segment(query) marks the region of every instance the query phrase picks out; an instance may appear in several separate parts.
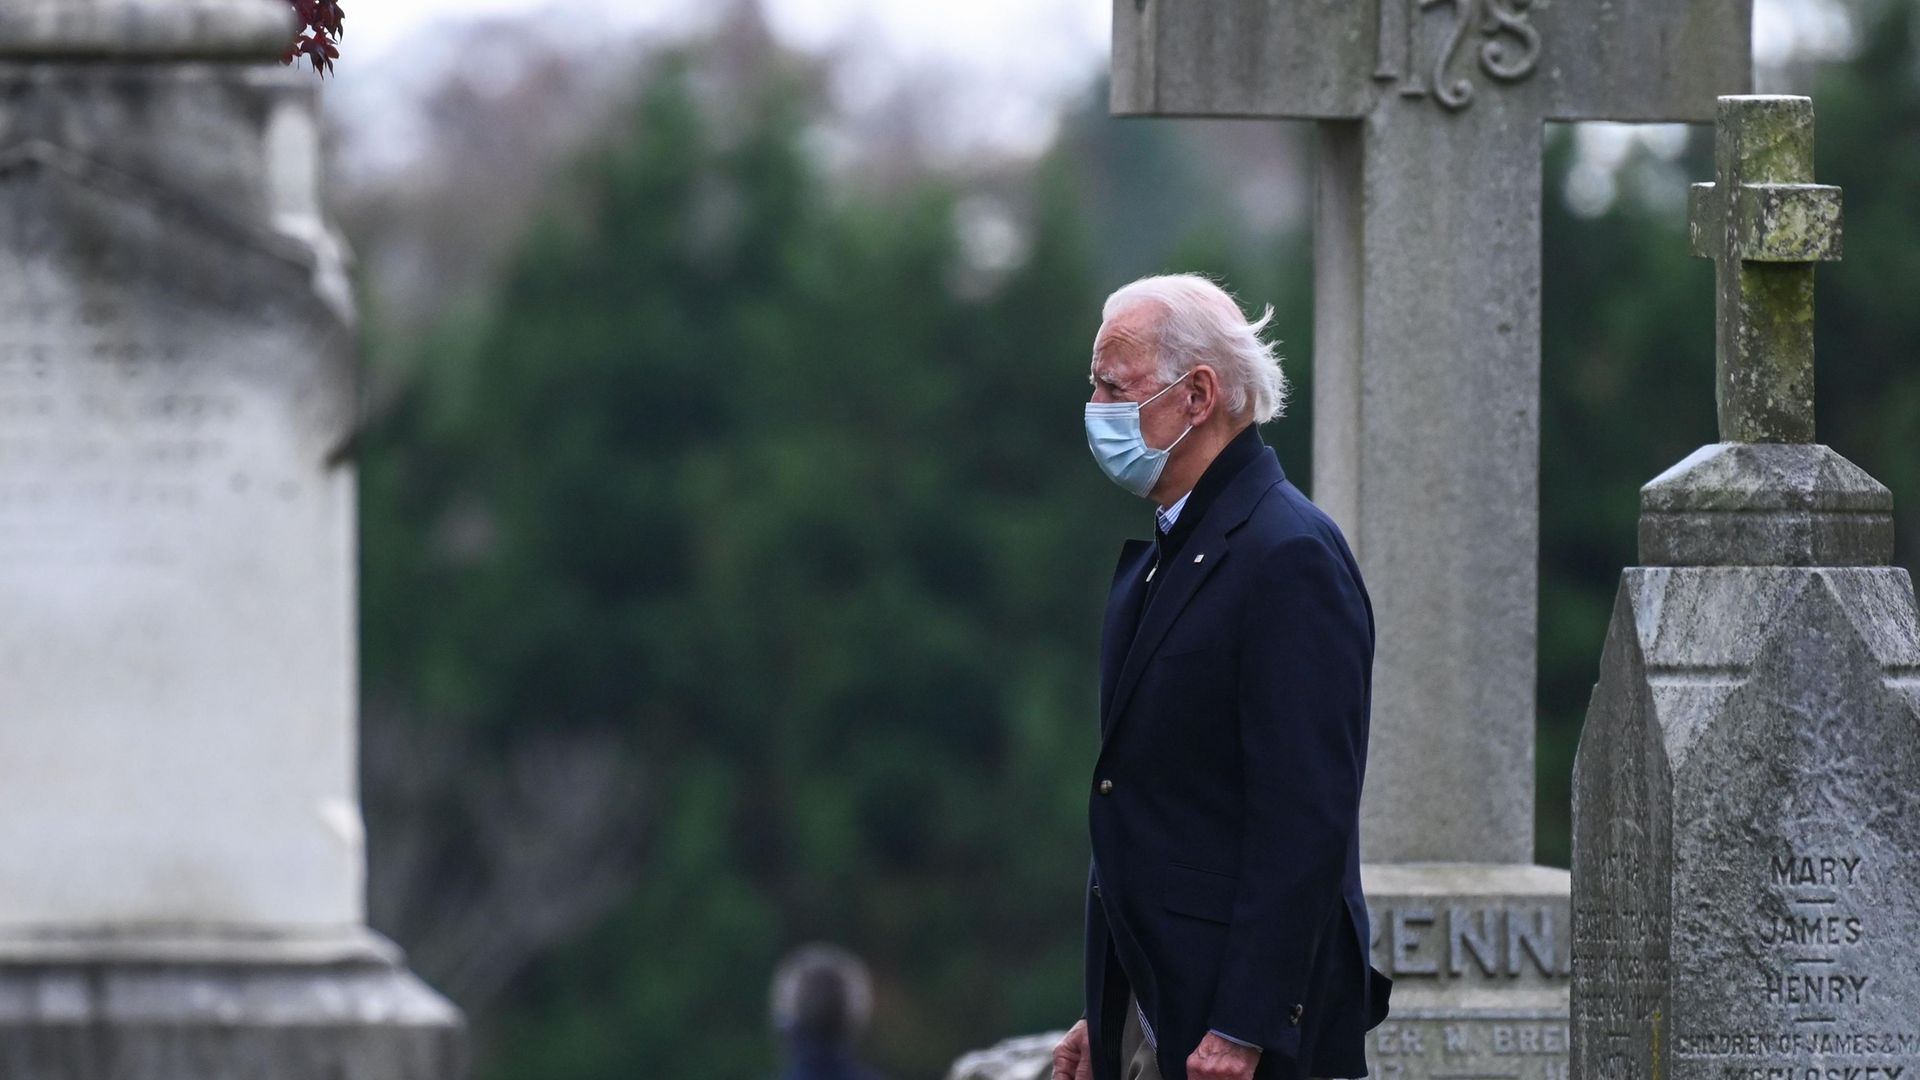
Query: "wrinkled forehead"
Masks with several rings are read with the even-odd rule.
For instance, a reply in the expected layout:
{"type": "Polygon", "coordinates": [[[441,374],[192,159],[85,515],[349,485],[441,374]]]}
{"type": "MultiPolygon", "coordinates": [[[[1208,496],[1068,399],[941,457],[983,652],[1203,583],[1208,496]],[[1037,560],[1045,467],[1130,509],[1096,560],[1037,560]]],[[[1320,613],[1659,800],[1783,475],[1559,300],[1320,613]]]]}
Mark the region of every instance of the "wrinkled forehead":
{"type": "Polygon", "coordinates": [[[1091,368],[1093,376],[1124,385],[1143,373],[1153,362],[1157,347],[1156,328],[1159,314],[1152,305],[1134,305],[1117,313],[1102,324],[1095,338],[1091,368]]]}

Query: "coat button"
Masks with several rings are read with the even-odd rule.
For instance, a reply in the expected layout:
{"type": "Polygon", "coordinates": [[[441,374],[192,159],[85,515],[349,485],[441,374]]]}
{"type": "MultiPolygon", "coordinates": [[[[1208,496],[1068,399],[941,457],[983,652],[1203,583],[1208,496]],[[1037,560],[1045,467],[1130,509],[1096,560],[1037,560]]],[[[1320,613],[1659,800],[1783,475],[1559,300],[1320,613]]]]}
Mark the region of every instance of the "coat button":
{"type": "Polygon", "coordinates": [[[1100,887],[1097,883],[1091,886],[1092,896],[1098,897],[1101,895],[1101,891],[1100,887]]]}
{"type": "Polygon", "coordinates": [[[1097,789],[1100,795],[1107,795],[1111,793],[1114,787],[1113,782],[1109,779],[1101,779],[1098,784],[1097,789]]]}
{"type": "Polygon", "coordinates": [[[1297,1026],[1301,1021],[1304,1011],[1303,1005],[1299,1004],[1294,1004],[1291,1008],[1288,1015],[1288,1021],[1290,1025],[1297,1026]]]}

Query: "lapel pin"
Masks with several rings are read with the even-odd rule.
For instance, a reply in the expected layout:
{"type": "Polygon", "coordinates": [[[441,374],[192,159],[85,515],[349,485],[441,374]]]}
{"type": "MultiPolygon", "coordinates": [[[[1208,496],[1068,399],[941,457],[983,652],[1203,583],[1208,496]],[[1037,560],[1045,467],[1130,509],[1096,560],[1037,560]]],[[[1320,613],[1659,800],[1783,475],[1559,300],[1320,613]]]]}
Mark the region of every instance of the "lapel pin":
{"type": "Polygon", "coordinates": [[[1145,580],[1149,582],[1153,579],[1154,574],[1157,569],[1157,563],[1154,567],[1150,568],[1145,580]]]}
{"type": "Polygon", "coordinates": [[[1197,554],[1194,560],[1194,564],[1200,564],[1203,560],[1205,556],[1205,552],[1197,554]]]}

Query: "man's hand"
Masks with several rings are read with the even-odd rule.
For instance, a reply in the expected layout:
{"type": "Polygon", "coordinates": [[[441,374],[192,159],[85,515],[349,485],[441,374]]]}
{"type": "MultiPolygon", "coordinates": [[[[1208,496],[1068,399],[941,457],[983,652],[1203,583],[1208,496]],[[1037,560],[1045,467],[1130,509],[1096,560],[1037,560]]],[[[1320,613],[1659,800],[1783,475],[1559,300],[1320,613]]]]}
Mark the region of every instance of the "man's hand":
{"type": "Polygon", "coordinates": [[[1053,1056],[1052,1080],[1093,1080],[1087,1022],[1084,1018],[1076,1022],[1056,1046],[1053,1056]]]}
{"type": "MultiPolygon", "coordinates": [[[[1261,1051],[1234,1043],[1209,1032],[1187,1060],[1187,1073],[1189,1080],[1252,1080],[1261,1051]]],[[[1057,1065],[1055,1080],[1059,1080],[1057,1065]]]]}

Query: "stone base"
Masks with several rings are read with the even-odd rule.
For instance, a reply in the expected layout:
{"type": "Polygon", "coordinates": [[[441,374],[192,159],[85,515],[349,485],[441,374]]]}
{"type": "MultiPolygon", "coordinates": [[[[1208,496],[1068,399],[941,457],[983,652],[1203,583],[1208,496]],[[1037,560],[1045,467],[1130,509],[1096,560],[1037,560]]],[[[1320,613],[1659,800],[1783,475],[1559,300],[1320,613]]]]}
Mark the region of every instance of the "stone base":
{"type": "Polygon", "coordinates": [[[946,1080],[1047,1080],[1051,1075],[1053,1051],[1066,1032],[1058,1031],[1040,1035],[1018,1037],[1006,1040],[986,1050],[969,1053],[958,1060],[949,1070],[946,1080]]]}
{"type": "Polygon", "coordinates": [[[455,1080],[465,1072],[464,1024],[459,1011],[391,957],[364,956],[334,963],[277,962],[255,958],[220,961],[160,962],[113,957],[36,962],[0,961],[0,1077],[12,1080],[455,1080]]]}
{"type": "Polygon", "coordinates": [[[1892,567],[1630,567],[1623,574],[1574,769],[1572,855],[1580,874],[1571,1044],[1573,1075],[1591,1080],[1911,1080],[1920,1073],[1920,773],[1920,616],[1908,570],[1892,567]]]}
{"type": "Polygon", "coordinates": [[[1569,912],[1570,878],[1567,871],[1535,866],[1433,863],[1365,866],[1362,871],[1373,928],[1373,964],[1394,979],[1390,1016],[1367,1036],[1368,1075],[1376,1080],[1565,1080],[1568,1072],[1568,1014],[1571,925],[1569,912]]]}
{"type": "Polygon", "coordinates": [[[1398,1009],[1368,1036],[1368,1076],[1374,1080],[1566,1080],[1568,1073],[1568,1014],[1565,1006],[1535,1010],[1501,1010],[1469,1007],[1398,1009]]]}

